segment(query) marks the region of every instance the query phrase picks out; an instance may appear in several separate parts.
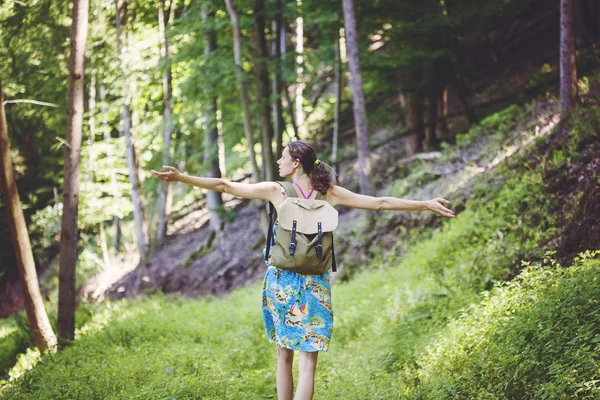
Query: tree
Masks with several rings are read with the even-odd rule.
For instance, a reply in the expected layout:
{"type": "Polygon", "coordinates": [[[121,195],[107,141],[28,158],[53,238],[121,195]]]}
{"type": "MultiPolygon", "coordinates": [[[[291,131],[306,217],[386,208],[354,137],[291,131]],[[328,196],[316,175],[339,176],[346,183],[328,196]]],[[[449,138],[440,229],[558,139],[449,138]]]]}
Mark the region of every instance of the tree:
{"type": "Polygon", "coordinates": [[[270,99],[269,76],[266,62],[268,54],[267,51],[267,43],[265,33],[265,0],[256,0],[254,12],[255,23],[254,28],[254,60],[257,91],[258,113],[258,123],[260,132],[263,162],[264,178],[268,181],[273,181],[275,178],[275,160],[273,154],[272,144],[273,138],[273,127],[270,114],[270,99]]]}
{"type": "Polygon", "coordinates": [[[247,88],[245,78],[242,61],[241,47],[241,32],[239,18],[239,14],[237,10],[234,6],[232,0],[225,0],[230,17],[233,30],[234,54],[234,61],[236,65],[236,74],[240,89],[240,96],[243,113],[243,117],[245,138],[248,146],[249,153],[249,159],[252,170],[252,181],[256,183],[260,180],[260,175],[256,159],[254,148],[254,141],[252,133],[252,126],[247,88]]]}
{"type": "Polygon", "coordinates": [[[332,145],[331,162],[337,178],[339,172],[338,152],[339,138],[340,115],[343,90],[342,59],[342,53],[341,42],[343,39],[343,29],[340,29],[340,37],[336,39],[335,79],[334,77],[335,84],[335,103],[333,127],[332,138],[332,145]]]}
{"type": "Polygon", "coordinates": [[[560,101],[561,113],[564,118],[575,107],[577,84],[576,57],[575,54],[575,44],[573,28],[573,0],[561,0],[560,5],[560,101]]]}
{"type": "Polygon", "coordinates": [[[126,56],[123,51],[123,46],[121,40],[121,8],[119,5],[119,0],[115,0],[116,11],[115,22],[117,33],[117,50],[122,66],[121,83],[122,81],[122,90],[126,93],[122,111],[123,129],[126,145],[126,154],[130,185],[131,185],[131,197],[134,209],[133,211],[136,231],[137,243],[141,261],[145,258],[147,249],[146,246],[146,236],[144,226],[144,217],[140,184],[137,169],[136,154],[131,131],[132,117],[130,108],[134,89],[128,86],[128,79],[129,67],[126,61],[126,56]]]}
{"type": "MultiPolygon", "coordinates": [[[[217,98],[214,88],[210,88],[207,79],[204,90],[206,96],[204,118],[205,122],[204,137],[204,158],[205,176],[209,177],[220,178],[221,174],[219,163],[217,116],[217,98]]],[[[220,212],[223,206],[223,202],[221,192],[213,191],[208,191],[206,195],[207,199],[207,204],[210,211],[210,225],[213,230],[219,232],[222,228],[224,222],[220,212]]],[[[217,47],[216,40],[216,32],[212,29],[208,29],[205,33],[204,37],[205,45],[205,57],[210,57],[211,53],[215,51],[217,47]]],[[[208,22],[209,18],[214,19],[214,15],[209,15],[206,4],[204,4],[202,10],[202,18],[204,22],[208,22]]]]}
{"type": "Polygon", "coordinates": [[[362,80],[360,71],[356,23],[353,0],[343,0],[344,23],[346,34],[346,42],[348,58],[348,66],[351,76],[351,85],[353,100],[353,106],[358,155],[360,192],[364,194],[374,195],[375,191],[371,176],[372,175],[369,154],[367,120],[365,103],[362,85],[362,80]]]}
{"type": "Polygon", "coordinates": [[[75,308],[76,292],[75,271],[78,249],[77,221],[79,200],[80,159],[84,106],[84,72],[85,54],[88,26],[88,0],[74,0],[72,11],[71,47],[70,54],[67,105],[67,118],[66,143],[64,154],[63,210],[61,225],[59,287],[58,330],[60,344],[65,345],[73,340],[75,328],[75,308]]]}
{"type": "MultiPolygon", "coordinates": [[[[173,98],[171,62],[171,52],[166,33],[169,22],[173,20],[175,7],[175,0],[171,0],[165,18],[165,0],[160,0],[158,10],[158,22],[160,42],[160,50],[161,58],[164,64],[164,70],[162,75],[163,97],[163,165],[171,165],[171,138],[173,131],[172,115],[173,111],[172,98],[173,98]]],[[[158,224],[155,240],[156,246],[160,247],[165,241],[167,229],[167,208],[170,184],[166,181],[161,183],[159,191],[157,210],[158,216],[158,224]]]]}
{"type": "Polygon", "coordinates": [[[274,35],[272,46],[272,51],[274,70],[272,76],[272,89],[274,100],[273,106],[274,139],[276,147],[276,158],[283,152],[283,132],[285,129],[285,123],[283,117],[282,94],[282,70],[283,66],[282,51],[285,47],[285,30],[283,14],[283,5],[282,0],[276,0],[276,16],[272,23],[274,35]]]}
{"type": "Polygon", "coordinates": [[[2,197],[7,207],[7,213],[10,235],[17,261],[21,286],[24,298],[27,317],[32,335],[37,348],[43,353],[56,345],[57,340],[49,321],[40,291],[36,269],[27,228],[14,176],[5,112],[3,103],[2,84],[0,79],[0,159],[2,163],[2,174],[0,178],[0,186],[2,197]]]}

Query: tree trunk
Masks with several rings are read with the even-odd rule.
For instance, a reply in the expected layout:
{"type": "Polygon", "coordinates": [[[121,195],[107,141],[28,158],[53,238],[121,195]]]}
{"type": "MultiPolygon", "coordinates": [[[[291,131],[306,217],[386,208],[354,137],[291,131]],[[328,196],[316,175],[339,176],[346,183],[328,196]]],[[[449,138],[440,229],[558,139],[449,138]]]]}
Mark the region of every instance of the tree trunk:
{"type": "Polygon", "coordinates": [[[283,149],[283,133],[285,129],[285,123],[283,119],[282,100],[282,72],[283,64],[281,48],[285,41],[285,32],[283,24],[283,11],[282,0],[276,0],[276,16],[272,24],[274,35],[272,57],[274,61],[274,70],[272,75],[273,85],[272,91],[274,99],[273,107],[274,139],[276,147],[275,159],[281,156],[283,149]]]}
{"type": "Polygon", "coordinates": [[[59,279],[58,333],[60,346],[68,345],[74,339],[75,325],[76,290],[75,272],[78,248],[78,234],[77,230],[80,170],[80,159],[84,106],[84,72],[85,52],[88,27],[88,14],[89,6],[87,0],[74,0],[73,4],[68,86],[66,142],[64,157],[63,210],[61,223],[59,279]]]}
{"type": "Polygon", "coordinates": [[[89,153],[88,160],[88,181],[93,183],[94,179],[95,161],[94,146],[96,131],[95,115],[96,109],[96,83],[95,74],[92,72],[89,89],[89,97],[88,101],[89,115],[89,121],[88,119],[89,126],[88,149],[89,153]]]}
{"type": "MultiPolygon", "coordinates": [[[[169,16],[165,17],[165,0],[160,0],[158,10],[158,21],[161,59],[166,65],[162,75],[163,101],[163,156],[162,165],[171,165],[172,158],[171,153],[172,121],[172,76],[170,63],[171,59],[170,49],[166,34],[167,26],[169,22],[169,16]]],[[[155,247],[160,248],[163,244],[166,238],[167,228],[167,216],[168,212],[167,207],[170,185],[168,181],[164,181],[160,184],[157,205],[158,220],[155,241],[155,247]]],[[[169,9],[173,12],[175,0],[171,0],[169,9]]]]}
{"type": "Polygon", "coordinates": [[[365,102],[362,87],[362,81],[360,71],[356,24],[353,0],[343,0],[344,21],[346,36],[346,43],[348,55],[349,70],[351,75],[351,86],[353,98],[353,107],[358,154],[360,191],[362,194],[375,195],[375,190],[372,181],[372,174],[369,156],[369,151],[367,121],[365,102]]]}
{"type": "MultiPolygon", "coordinates": [[[[106,99],[106,91],[103,82],[100,80],[100,106],[103,120],[102,121],[103,139],[107,144],[111,142],[110,128],[108,122],[108,110],[105,99],[106,99]]],[[[113,252],[115,255],[119,253],[120,239],[120,218],[117,216],[113,216],[114,237],[113,238],[113,252]]],[[[111,194],[113,197],[117,197],[116,180],[116,174],[113,168],[110,176],[111,194]]],[[[108,165],[113,165],[113,154],[112,149],[109,145],[107,152],[108,165]]]]}
{"type": "MultiPolygon", "coordinates": [[[[217,99],[214,88],[210,88],[206,85],[204,89],[205,95],[205,102],[204,118],[205,122],[204,137],[204,160],[205,176],[216,178],[221,178],[221,172],[219,164],[218,134],[217,125],[217,99]]],[[[222,216],[223,202],[221,192],[213,191],[208,191],[206,195],[207,199],[207,203],[210,215],[210,225],[213,230],[217,232],[221,231],[224,221],[222,216]]],[[[210,57],[210,53],[215,51],[217,47],[216,31],[212,30],[206,31],[204,37],[205,48],[204,53],[207,58],[210,57]]],[[[206,23],[209,19],[214,20],[214,15],[209,15],[204,4],[202,12],[202,20],[206,23]]]]}
{"type": "Polygon", "coordinates": [[[575,47],[573,29],[573,0],[561,0],[560,5],[560,94],[561,100],[560,104],[562,117],[564,117],[575,108],[576,102],[577,77],[576,64],[575,47]]]}
{"type": "Polygon", "coordinates": [[[413,92],[406,95],[407,106],[406,125],[409,131],[408,144],[408,151],[409,155],[413,155],[417,153],[423,152],[425,135],[423,118],[424,110],[423,98],[420,92],[413,92]]]}
{"type": "Polygon", "coordinates": [[[146,239],[144,227],[144,217],[136,161],[136,156],[131,131],[131,121],[132,119],[130,107],[132,101],[133,91],[129,86],[127,76],[129,72],[128,65],[123,54],[121,39],[121,13],[119,7],[119,1],[115,0],[116,10],[117,48],[123,71],[122,80],[123,90],[127,93],[122,112],[123,126],[123,132],[125,137],[126,147],[126,154],[130,185],[131,185],[131,196],[134,209],[134,217],[138,249],[140,254],[140,262],[145,259],[146,253],[146,239]]]}
{"type": "Polygon", "coordinates": [[[225,0],[226,6],[230,15],[233,31],[233,37],[234,59],[236,66],[236,73],[240,88],[240,93],[244,119],[244,130],[249,152],[249,159],[252,170],[252,181],[256,183],[260,180],[260,174],[256,160],[254,148],[254,141],[252,131],[252,124],[247,89],[245,81],[245,76],[242,63],[241,48],[241,33],[239,21],[239,15],[236,8],[232,5],[232,0],[225,0]]]}
{"type": "Polygon", "coordinates": [[[340,37],[336,41],[335,79],[334,79],[336,87],[335,88],[335,103],[334,118],[332,138],[332,151],[331,162],[337,178],[339,171],[338,153],[340,106],[342,98],[342,74],[340,37]]]}
{"type": "MultiPolygon", "coordinates": [[[[180,159],[177,163],[177,168],[181,171],[185,170],[186,147],[182,137],[180,134],[179,139],[179,145],[178,143],[180,159]]],[[[184,197],[186,184],[177,181],[176,186],[176,198],[181,199],[184,197]]]]}
{"type": "Polygon", "coordinates": [[[440,148],[439,147],[439,141],[437,135],[438,103],[438,92],[437,88],[432,87],[429,91],[427,106],[427,125],[425,131],[424,149],[428,151],[440,148]]]}
{"type": "Polygon", "coordinates": [[[44,305],[40,290],[33,254],[18,192],[14,177],[14,171],[11,157],[10,142],[9,142],[2,90],[2,84],[0,79],[0,160],[2,165],[0,179],[0,189],[3,201],[6,207],[9,231],[16,259],[25,306],[26,312],[31,333],[37,348],[43,353],[56,346],[57,340],[49,321],[44,305]]]}
{"type": "Polygon", "coordinates": [[[448,87],[443,87],[440,92],[438,104],[439,108],[438,112],[440,117],[439,122],[439,126],[438,130],[439,134],[438,136],[441,140],[449,143],[453,143],[449,130],[447,122],[448,110],[448,87]]]}
{"type": "Polygon", "coordinates": [[[300,139],[306,139],[307,135],[307,129],[305,125],[305,113],[303,105],[304,101],[303,93],[305,88],[303,73],[304,31],[304,23],[302,13],[302,0],[297,0],[298,15],[296,22],[296,76],[295,99],[295,119],[298,129],[298,134],[300,139]]]}
{"type": "Polygon", "coordinates": [[[254,13],[255,21],[254,31],[255,39],[255,44],[254,48],[255,54],[254,61],[256,76],[258,108],[258,121],[261,137],[261,143],[263,159],[263,167],[266,181],[271,181],[275,180],[275,161],[272,148],[273,134],[273,129],[270,114],[270,100],[269,77],[267,67],[265,62],[267,58],[267,44],[265,34],[265,0],[256,0],[254,13]]]}

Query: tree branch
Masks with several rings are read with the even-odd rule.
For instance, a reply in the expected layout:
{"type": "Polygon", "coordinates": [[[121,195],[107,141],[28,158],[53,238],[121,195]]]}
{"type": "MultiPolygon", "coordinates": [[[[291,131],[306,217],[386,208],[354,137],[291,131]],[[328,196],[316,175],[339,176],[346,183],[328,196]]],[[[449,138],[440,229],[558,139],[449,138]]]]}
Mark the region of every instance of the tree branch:
{"type": "Polygon", "coordinates": [[[17,99],[15,100],[7,100],[3,102],[3,105],[14,103],[28,103],[38,105],[52,107],[57,108],[60,106],[57,104],[27,99],[17,99]]]}

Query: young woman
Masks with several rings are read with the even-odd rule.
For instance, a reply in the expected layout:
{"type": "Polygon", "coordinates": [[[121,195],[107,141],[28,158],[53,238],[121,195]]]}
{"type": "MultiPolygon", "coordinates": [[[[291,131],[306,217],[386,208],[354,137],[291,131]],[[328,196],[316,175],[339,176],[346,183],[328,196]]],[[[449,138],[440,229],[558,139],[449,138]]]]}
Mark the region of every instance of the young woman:
{"type": "MultiPolygon", "coordinates": [[[[333,326],[333,316],[328,271],[321,275],[303,275],[271,265],[269,259],[263,286],[263,317],[268,340],[277,344],[278,359],[276,377],[278,400],[292,399],[293,393],[292,364],[295,350],[299,350],[299,380],[296,390],[295,400],[312,399],[314,388],[314,378],[319,350],[327,351],[333,326]]],[[[333,184],[331,169],[316,158],[316,153],[310,144],[302,141],[294,141],[286,147],[277,163],[281,178],[290,178],[303,197],[315,199],[317,191],[325,195],[326,201],[332,205],[374,210],[415,211],[429,210],[442,216],[454,217],[454,212],[442,205],[450,203],[441,197],[426,201],[414,201],[391,197],[375,197],[357,194],[333,184]]],[[[223,179],[188,176],[169,166],[165,166],[166,172],[151,171],[157,178],[168,181],[178,181],[210,190],[224,192],[243,198],[269,200],[277,209],[287,195],[281,186],[274,182],[262,182],[254,184],[235,183],[223,179]]],[[[277,222],[274,229],[275,236],[278,229],[277,222]]]]}

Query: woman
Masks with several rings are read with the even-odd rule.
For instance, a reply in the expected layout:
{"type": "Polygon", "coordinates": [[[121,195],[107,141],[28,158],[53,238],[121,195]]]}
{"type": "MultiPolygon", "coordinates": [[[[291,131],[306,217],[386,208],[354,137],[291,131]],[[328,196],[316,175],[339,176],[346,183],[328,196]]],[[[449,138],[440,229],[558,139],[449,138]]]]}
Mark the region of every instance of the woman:
{"type": "MultiPolygon", "coordinates": [[[[292,364],[295,350],[299,350],[299,379],[295,399],[312,399],[314,388],[314,378],[319,350],[327,351],[333,324],[333,318],[328,271],[321,275],[303,275],[271,265],[269,260],[263,286],[263,317],[268,339],[277,344],[278,359],[276,377],[278,400],[292,399],[293,392],[292,364]]],[[[288,145],[277,162],[280,176],[291,179],[303,197],[314,199],[318,190],[331,205],[376,210],[415,211],[428,210],[447,217],[454,217],[454,213],[442,205],[450,202],[442,198],[425,201],[413,201],[390,197],[375,197],[357,194],[334,184],[330,168],[316,159],[316,153],[310,144],[296,140],[288,145]]],[[[243,198],[269,200],[277,209],[287,195],[281,186],[274,182],[262,182],[254,184],[237,183],[218,178],[193,177],[181,173],[173,167],[165,166],[166,172],[151,171],[158,179],[182,182],[210,190],[224,192],[243,198]]],[[[276,222],[274,229],[275,236],[278,228],[276,222]]]]}

